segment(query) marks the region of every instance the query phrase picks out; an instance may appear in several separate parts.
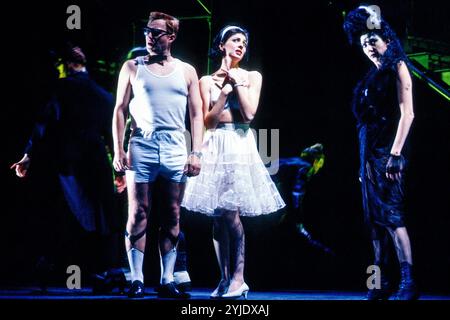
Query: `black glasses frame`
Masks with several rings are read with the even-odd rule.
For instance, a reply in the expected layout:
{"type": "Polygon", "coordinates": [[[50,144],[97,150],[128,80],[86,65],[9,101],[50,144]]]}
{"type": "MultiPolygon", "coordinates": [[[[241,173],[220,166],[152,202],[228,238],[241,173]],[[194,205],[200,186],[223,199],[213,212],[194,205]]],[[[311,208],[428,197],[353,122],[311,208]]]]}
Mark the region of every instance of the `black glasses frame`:
{"type": "Polygon", "coordinates": [[[165,35],[169,35],[170,33],[165,30],[158,29],[154,28],[144,27],[143,30],[144,35],[147,36],[150,34],[155,38],[165,35]]]}

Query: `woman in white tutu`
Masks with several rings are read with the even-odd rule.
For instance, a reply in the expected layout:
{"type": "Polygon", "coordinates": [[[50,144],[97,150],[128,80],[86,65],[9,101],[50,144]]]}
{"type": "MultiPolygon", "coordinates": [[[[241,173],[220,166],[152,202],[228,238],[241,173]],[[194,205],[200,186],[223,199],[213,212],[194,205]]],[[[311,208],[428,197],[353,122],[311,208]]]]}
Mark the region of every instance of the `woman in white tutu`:
{"type": "Polygon", "coordinates": [[[256,71],[249,71],[239,68],[239,63],[246,54],[248,41],[248,31],[238,26],[226,26],[215,37],[211,51],[211,57],[221,60],[220,68],[211,75],[202,77],[200,81],[200,89],[202,98],[205,123],[207,129],[202,150],[202,168],[199,176],[188,179],[182,205],[189,210],[213,216],[213,241],[222,276],[218,286],[211,295],[211,298],[233,298],[246,297],[249,289],[244,280],[245,238],[240,216],[256,216],[277,211],[285,205],[258,153],[254,136],[249,126],[257,111],[262,81],[262,75],[256,71]],[[234,262],[232,267],[230,261],[234,262]]]}

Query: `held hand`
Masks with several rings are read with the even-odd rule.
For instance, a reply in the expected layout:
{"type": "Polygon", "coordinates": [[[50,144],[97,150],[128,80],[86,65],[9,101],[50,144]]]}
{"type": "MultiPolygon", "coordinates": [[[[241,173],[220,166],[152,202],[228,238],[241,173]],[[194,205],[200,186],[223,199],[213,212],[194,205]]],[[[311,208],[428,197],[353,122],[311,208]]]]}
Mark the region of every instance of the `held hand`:
{"type": "Polygon", "coordinates": [[[126,176],[124,175],[116,175],[114,179],[114,184],[116,188],[118,194],[120,194],[126,189],[127,185],[126,180],[126,176]]]}
{"type": "Polygon", "coordinates": [[[246,80],[241,71],[237,68],[232,68],[228,71],[227,75],[233,84],[237,84],[242,83],[246,80]]]}
{"type": "Polygon", "coordinates": [[[223,93],[227,95],[230,91],[229,90],[230,85],[232,90],[233,83],[234,84],[232,80],[228,75],[228,70],[223,69],[219,69],[226,75],[224,75],[224,79],[221,85],[217,83],[216,82],[216,86],[223,91],[223,93]],[[224,91],[221,89],[223,89],[228,85],[227,89],[224,91]]]}
{"type": "Polygon", "coordinates": [[[229,83],[225,84],[222,88],[222,91],[224,95],[226,95],[230,94],[233,90],[233,86],[229,83]]]}
{"type": "Polygon", "coordinates": [[[21,160],[11,165],[10,169],[15,169],[16,174],[19,178],[23,178],[26,177],[27,173],[31,160],[26,153],[21,160]]]}
{"type": "Polygon", "coordinates": [[[124,151],[123,150],[114,154],[113,165],[114,169],[118,172],[122,172],[129,169],[127,156],[126,155],[124,151]]]}
{"type": "Polygon", "coordinates": [[[201,158],[201,153],[191,153],[188,158],[187,162],[184,169],[184,174],[185,174],[190,177],[195,176],[196,176],[200,173],[201,165],[200,156],[201,158]]]}
{"type": "Polygon", "coordinates": [[[401,179],[401,175],[405,167],[405,161],[402,155],[393,155],[391,154],[386,165],[386,177],[391,180],[394,181],[398,181],[401,179]]]}
{"type": "Polygon", "coordinates": [[[248,83],[248,79],[246,74],[241,70],[238,68],[232,68],[227,70],[222,68],[220,69],[225,75],[224,85],[227,83],[231,83],[232,85],[244,83],[248,83]]]}

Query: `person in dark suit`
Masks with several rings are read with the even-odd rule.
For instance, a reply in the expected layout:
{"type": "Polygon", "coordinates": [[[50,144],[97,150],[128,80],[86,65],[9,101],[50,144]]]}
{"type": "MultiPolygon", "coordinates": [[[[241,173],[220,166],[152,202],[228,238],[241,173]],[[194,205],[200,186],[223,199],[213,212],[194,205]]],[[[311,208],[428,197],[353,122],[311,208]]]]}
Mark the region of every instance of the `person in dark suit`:
{"type": "MultiPolygon", "coordinates": [[[[88,243],[84,246],[78,244],[71,247],[82,247],[81,251],[88,249],[84,257],[89,272],[96,273],[111,266],[112,255],[110,237],[114,230],[119,230],[120,218],[114,214],[114,194],[113,171],[108,157],[107,146],[111,146],[111,120],[114,102],[112,95],[91,79],[86,69],[86,58],[81,48],[69,46],[64,50],[61,60],[64,64],[64,77],[58,79],[52,96],[36,121],[32,134],[26,146],[22,159],[11,166],[20,178],[28,177],[28,170],[36,155],[36,164],[42,167],[50,174],[44,183],[55,178],[56,185],[64,200],[64,207],[70,214],[61,219],[64,211],[57,207],[51,226],[45,226],[46,232],[59,233],[63,239],[56,238],[58,242],[52,245],[56,246],[75,238],[73,233],[68,237],[62,229],[67,227],[60,224],[60,219],[73,223],[72,231],[77,230],[78,234],[88,243]]],[[[48,201],[58,202],[58,193],[46,195],[54,198],[48,201]]],[[[57,256],[72,255],[72,252],[61,252],[58,248],[57,256]]]]}

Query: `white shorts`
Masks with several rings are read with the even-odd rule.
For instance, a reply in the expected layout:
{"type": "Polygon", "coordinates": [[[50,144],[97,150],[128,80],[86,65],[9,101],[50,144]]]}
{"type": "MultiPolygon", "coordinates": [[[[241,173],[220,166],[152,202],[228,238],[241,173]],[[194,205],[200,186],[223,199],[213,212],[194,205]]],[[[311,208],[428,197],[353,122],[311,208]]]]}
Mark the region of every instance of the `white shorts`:
{"type": "Polygon", "coordinates": [[[186,141],[184,133],[178,130],[158,130],[149,132],[138,129],[134,129],[129,142],[128,153],[128,157],[130,168],[126,173],[127,177],[138,183],[147,183],[154,182],[159,174],[168,180],[179,183],[185,182],[186,178],[183,172],[187,159],[187,152],[186,141]]]}

